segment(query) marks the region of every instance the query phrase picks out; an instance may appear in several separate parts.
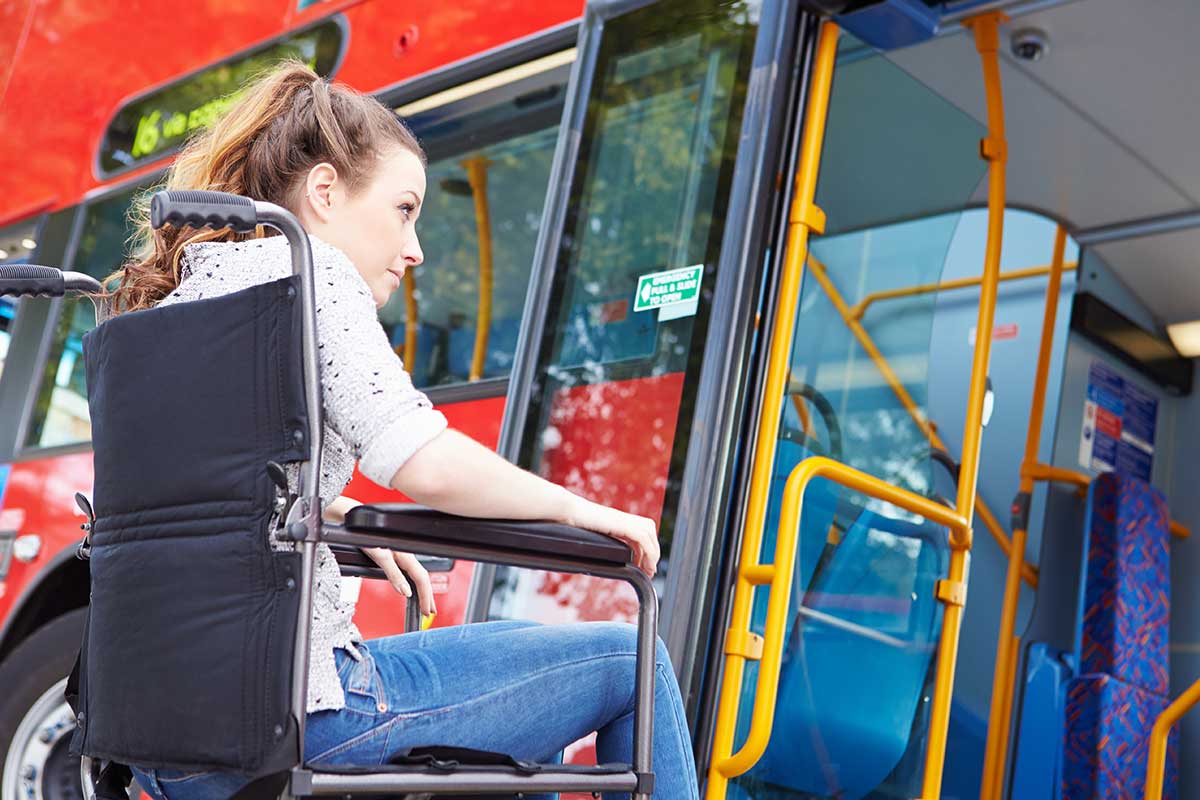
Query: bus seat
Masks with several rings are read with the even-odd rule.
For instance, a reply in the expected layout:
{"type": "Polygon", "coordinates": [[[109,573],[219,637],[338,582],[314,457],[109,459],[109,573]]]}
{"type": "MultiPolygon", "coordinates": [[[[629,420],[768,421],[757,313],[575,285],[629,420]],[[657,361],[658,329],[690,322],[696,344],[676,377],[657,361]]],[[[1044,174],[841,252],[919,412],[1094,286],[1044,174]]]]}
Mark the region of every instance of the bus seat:
{"type": "MultiPolygon", "coordinates": [[[[1080,675],[1067,683],[1061,787],[1065,797],[1094,798],[1143,794],[1150,733],[1155,720],[1169,702],[1168,658],[1170,575],[1168,535],[1169,513],[1162,493],[1142,480],[1115,473],[1098,476],[1090,485],[1077,642],[1080,675]]],[[[1164,795],[1174,797],[1175,781],[1169,777],[1164,795]]],[[[1176,760],[1169,758],[1168,773],[1176,772],[1176,760]]]]}
{"type": "Polygon", "coordinates": [[[850,800],[863,797],[886,781],[906,753],[938,641],[941,609],[934,596],[935,584],[948,567],[949,553],[946,530],[930,523],[912,523],[863,510],[805,591],[784,656],[772,737],[764,757],[749,775],[753,780],[801,792],[850,800]]]}
{"type": "MultiPolygon", "coordinates": [[[[1144,481],[1116,473],[1104,473],[1091,482],[1087,498],[1074,648],[1067,652],[1041,641],[1028,644],[1017,749],[1010,796],[1033,800],[1082,799],[1139,796],[1143,793],[1150,732],[1157,717],[1168,703],[1169,567],[1167,506],[1162,494],[1144,481]]],[[[1163,797],[1175,797],[1177,782],[1177,735],[1171,732],[1163,797]]]]}

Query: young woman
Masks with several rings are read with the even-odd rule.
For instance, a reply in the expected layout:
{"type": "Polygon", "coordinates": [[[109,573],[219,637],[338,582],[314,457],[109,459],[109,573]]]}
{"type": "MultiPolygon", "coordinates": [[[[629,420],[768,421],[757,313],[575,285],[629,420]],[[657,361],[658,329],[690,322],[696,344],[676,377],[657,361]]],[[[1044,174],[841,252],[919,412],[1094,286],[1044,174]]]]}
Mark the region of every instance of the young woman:
{"type": "MultiPolygon", "coordinates": [[[[376,313],[400,285],[405,272],[424,261],[416,229],[427,188],[422,148],[403,122],[377,101],[323,80],[302,64],[288,63],[254,83],[216,126],[189,143],[170,171],[166,188],[218,190],[276,203],[294,212],[310,235],[314,261],[325,424],[320,491],[327,519],[337,522],[356,502],[340,495],[357,463],[365,476],[438,510],[466,516],[558,521],[607,534],[631,546],[639,569],[653,576],[660,555],[654,521],[590,502],[513,465],[454,429],[413,384],[388,342],[376,313]]],[[[595,730],[600,762],[632,759],[635,627],[617,622],[548,626],[522,622],[482,623],[363,641],[352,621],[355,606],[340,599],[340,569],[327,545],[317,548],[305,753],[310,761],[370,765],[385,763],[392,752],[425,744],[443,744],[506,752],[521,758],[547,761],[571,742],[595,730]]],[[[141,247],[136,259],[110,276],[115,313],[225,294],[291,274],[288,248],[282,237],[237,236],[227,231],[149,228],[143,207],[140,220],[141,247]]],[[[657,653],[655,743],[656,798],[696,798],[697,782],[679,689],[661,641],[657,653]]],[[[157,800],[226,799],[248,781],[238,773],[143,769],[133,766],[138,783],[157,800]]],[[[423,615],[435,611],[429,576],[411,555],[380,549],[367,551],[398,591],[409,594],[401,570],[413,579],[423,615]]],[[[288,477],[297,486],[298,467],[288,477]]]]}

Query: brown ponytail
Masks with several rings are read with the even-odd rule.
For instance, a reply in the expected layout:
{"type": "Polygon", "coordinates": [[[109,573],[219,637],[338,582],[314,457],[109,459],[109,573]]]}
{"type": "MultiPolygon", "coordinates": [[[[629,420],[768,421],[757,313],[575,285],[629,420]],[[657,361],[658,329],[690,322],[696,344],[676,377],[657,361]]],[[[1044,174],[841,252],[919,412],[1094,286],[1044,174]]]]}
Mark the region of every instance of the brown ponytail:
{"type": "MultiPolygon", "coordinates": [[[[424,159],[424,154],[414,135],[394,113],[374,99],[339,84],[331,84],[298,61],[285,62],[246,87],[221,119],[185,145],[160,188],[222,191],[271,202],[296,211],[303,180],[313,166],[325,161],[333,165],[351,193],[362,187],[371,176],[377,158],[390,146],[401,146],[424,159]]],[[[241,240],[252,237],[221,230],[166,227],[156,230],[149,225],[149,191],[136,200],[129,214],[135,229],[133,259],[105,279],[105,286],[116,280],[115,289],[99,297],[108,298],[112,315],[151,307],[178,286],[184,245],[195,242],[241,240]]]]}

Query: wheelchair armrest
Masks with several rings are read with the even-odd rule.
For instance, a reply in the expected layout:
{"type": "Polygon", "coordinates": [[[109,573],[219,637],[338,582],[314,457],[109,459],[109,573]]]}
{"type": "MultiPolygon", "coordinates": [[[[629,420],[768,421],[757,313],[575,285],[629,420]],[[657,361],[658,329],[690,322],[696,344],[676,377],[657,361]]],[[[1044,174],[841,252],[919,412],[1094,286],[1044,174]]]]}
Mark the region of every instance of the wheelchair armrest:
{"type": "Polygon", "coordinates": [[[330,539],[352,539],[357,534],[401,539],[409,550],[451,557],[505,563],[509,557],[516,562],[551,562],[544,568],[584,571],[591,565],[606,571],[632,565],[632,551],[627,545],[603,534],[556,523],[467,518],[444,513],[414,504],[387,503],[356,506],[347,513],[345,520],[345,534],[330,539]]]}
{"type": "MultiPolygon", "coordinates": [[[[358,576],[385,579],[383,571],[357,546],[331,541],[329,545],[344,575],[358,576]]],[[[454,568],[454,559],[438,557],[418,555],[417,560],[429,572],[448,572],[454,568]]],[[[343,526],[326,523],[322,527],[326,535],[344,530],[343,526]]]]}

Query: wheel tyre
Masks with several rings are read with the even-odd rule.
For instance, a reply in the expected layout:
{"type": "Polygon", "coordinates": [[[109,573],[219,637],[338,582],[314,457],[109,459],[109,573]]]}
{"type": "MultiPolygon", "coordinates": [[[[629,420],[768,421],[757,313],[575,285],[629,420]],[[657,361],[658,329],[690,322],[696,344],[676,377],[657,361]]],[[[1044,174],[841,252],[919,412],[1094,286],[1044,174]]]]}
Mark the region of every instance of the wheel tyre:
{"type": "MultiPolygon", "coordinates": [[[[22,742],[13,742],[14,737],[33,708],[55,685],[63,681],[71,671],[82,641],[87,609],[81,608],[69,612],[47,623],[19,644],[0,665],[0,684],[5,690],[0,695],[0,771],[11,757],[14,746],[22,749],[30,739],[22,734],[22,742]]],[[[52,753],[43,766],[56,772],[53,783],[62,789],[68,772],[74,776],[66,796],[83,797],[79,783],[79,759],[64,758],[68,732],[60,732],[52,753]]],[[[14,791],[16,776],[4,774],[0,776],[0,800],[19,800],[14,791]]]]}

